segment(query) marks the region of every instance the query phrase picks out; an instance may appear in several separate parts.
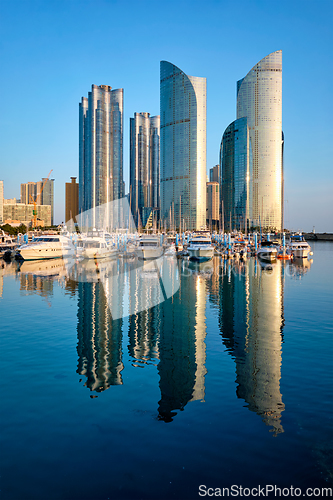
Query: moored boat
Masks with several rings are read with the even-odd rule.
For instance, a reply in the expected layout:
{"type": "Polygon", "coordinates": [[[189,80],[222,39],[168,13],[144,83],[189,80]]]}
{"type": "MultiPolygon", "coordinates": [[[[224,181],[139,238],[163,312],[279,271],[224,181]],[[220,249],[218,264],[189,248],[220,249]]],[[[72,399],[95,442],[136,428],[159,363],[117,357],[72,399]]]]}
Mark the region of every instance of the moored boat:
{"type": "Polygon", "coordinates": [[[214,246],[212,243],[211,237],[209,233],[205,231],[201,231],[203,232],[198,232],[194,234],[190,240],[187,250],[190,260],[205,261],[212,259],[214,255],[214,246]]]}
{"type": "Polygon", "coordinates": [[[277,247],[270,242],[268,241],[266,242],[262,242],[261,247],[257,250],[257,254],[258,258],[266,262],[273,262],[277,259],[277,255],[278,251],[277,247]]]}
{"type": "Polygon", "coordinates": [[[161,257],[163,253],[163,247],[161,244],[160,236],[156,235],[142,235],[139,240],[139,242],[137,250],[137,254],[139,258],[144,260],[155,259],[161,257]]]}
{"type": "Polygon", "coordinates": [[[34,240],[27,244],[22,245],[17,249],[17,253],[18,257],[27,260],[38,260],[59,258],[63,258],[63,252],[67,250],[68,244],[68,239],[59,235],[41,235],[34,240]]]}
{"type": "Polygon", "coordinates": [[[311,248],[304,238],[304,236],[300,233],[301,234],[292,235],[290,239],[290,249],[292,254],[294,258],[307,258],[310,253],[311,256],[311,248]]]}
{"type": "Polygon", "coordinates": [[[81,237],[77,244],[77,256],[86,259],[98,259],[116,256],[118,255],[119,251],[116,245],[114,245],[110,239],[106,239],[104,232],[93,231],[88,233],[85,237],[81,237]]]}

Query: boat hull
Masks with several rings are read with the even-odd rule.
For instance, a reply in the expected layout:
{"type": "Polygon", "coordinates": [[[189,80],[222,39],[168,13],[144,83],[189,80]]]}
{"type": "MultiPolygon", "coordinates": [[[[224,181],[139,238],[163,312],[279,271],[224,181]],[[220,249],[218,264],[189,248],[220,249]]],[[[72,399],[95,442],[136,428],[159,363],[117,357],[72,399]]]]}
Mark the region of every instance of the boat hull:
{"type": "Polygon", "coordinates": [[[81,253],[80,255],[85,259],[98,259],[107,258],[115,256],[117,256],[119,252],[115,249],[109,250],[111,249],[96,249],[90,248],[92,249],[84,249],[81,253]]]}
{"type": "Polygon", "coordinates": [[[142,247],[137,250],[137,252],[138,258],[142,260],[149,260],[156,259],[162,256],[163,254],[163,249],[162,247],[152,248],[147,247],[147,248],[142,247]]]}
{"type": "Polygon", "coordinates": [[[310,251],[310,248],[304,248],[300,249],[292,249],[292,253],[294,257],[294,258],[298,258],[300,259],[307,258],[310,251]]]}
{"type": "Polygon", "coordinates": [[[25,260],[29,261],[32,260],[42,260],[49,259],[62,258],[63,256],[62,248],[30,248],[21,248],[19,251],[20,256],[25,260]]]}

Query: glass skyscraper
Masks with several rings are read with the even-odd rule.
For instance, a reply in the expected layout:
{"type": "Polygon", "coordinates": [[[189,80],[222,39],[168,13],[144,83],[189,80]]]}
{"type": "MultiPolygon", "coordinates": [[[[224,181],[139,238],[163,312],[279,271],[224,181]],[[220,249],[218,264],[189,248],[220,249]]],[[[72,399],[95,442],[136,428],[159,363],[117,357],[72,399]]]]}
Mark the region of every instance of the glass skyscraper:
{"type": "Polygon", "coordinates": [[[188,76],[176,66],[166,61],[161,61],[160,70],[160,93],[161,147],[160,151],[161,165],[161,217],[168,228],[174,228],[199,229],[206,225],[206,78],[188,76]]]}
{"type": "Polygon", "coordinates": [[[224,229],[230,231],[233,229],[242,230],[248,229],[248,224],[250,209],[249,184],[250,174],[252,167],[252,159],[249,136],[249,132],[246,118],[242,118],[233,122],[228,126],[223,135],[220,152],[220,159],[222,167],[221,171],[222,173],[220,181],[221,191],[221,197],[223,201],[221,208],[221,213],[224,223],[224,229]]]}
{"type": "Polygon", "coordinates": [[[135,113],[134,118],[130,118],[130,196],[131,210],[137,224],[138,222],[138,214],[140,214],[141,222],[145,227],[147,217],[152,209],[157,214],[160,203],[159,199],[160,179],[160,117],[156,116],[150,117],[149,113],[135,113]]]}
{"type": "Polygon", "coordinates": [[[92,90],[88,94],[88,98],[84,97],[79,105],[79,213],[120,198],[124,197],[123,170],[123,89],[112,89],[109,85],[92,86],[92,90]]]}
{"type": "Polygon", "coordinates": [[[277,51],[270,54],[257,63],[244,78],[237,82],[237,120],[228,127],[223,136],[221,146],[221,159],[222,170],[221,181],[221,191],[224,209],[224,221],[227,228],[231,220],[232,230],[244,226],[244,221],[248,220],[249,226],[260,226],[272,229],[281,230],[283,226],[283,145],[282,122],[282,51],[277,51]],[[246,119],[247,125],[240,119],[246,119]]]}

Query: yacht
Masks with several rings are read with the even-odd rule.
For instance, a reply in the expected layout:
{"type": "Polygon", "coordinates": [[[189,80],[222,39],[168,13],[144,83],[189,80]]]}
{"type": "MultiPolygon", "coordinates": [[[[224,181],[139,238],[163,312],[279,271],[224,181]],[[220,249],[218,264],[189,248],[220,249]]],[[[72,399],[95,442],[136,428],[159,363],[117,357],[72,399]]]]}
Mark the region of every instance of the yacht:
{"type": "Polygon", "coordinates": [[[201,231],[203,232],[198,232],[193,235],[189,242],[187,249],[189,255],[189,260],[205,261],[210,260],[214,255],[214,247],[212,243],[211,237],[209,233],[205,231],[201,231]]]}
{"type": "Polygon", "coordinates": [[[10,254],[16,248],[17,244],[13,238],[5,233],[1,228],[0,230],[0,257],[1,257],[7,252],[10,254]]]}
{"type": "Polygon", "coordinates": [[[151,259],[155,259],[161,257],[163,253],[163,246],[161,245],[160,236],[156,235],[151,235],[147,236],[140,236],[137,252],[139,258],[145,260],[151,259]]]}
{"type": "Polygon", "coordinates": [[[257,250],[257,255],[260,260],[267,262],[272,262],[276,261],[277,257],[278,249],[272,242],[268,241],[264,242],[261,243],[261,247],[257,250]]]}
{"type": "Polygon", "coordinates": [[[118,255],[119,251],[116,245],[112,243],[112,241],[106,238],[105,234],[101,231],[92,231],[88,232],[86,236],[82,236],[80,240],[77,243],[77,257],[81,257],[84,259],[97,259],[109,257],[116,256],[118,255]]]}
{"type": "Polygon", "coordinates": [[[307,258],[309,254],[312,255],[310,246],[305,240],[302,234],[298,234],[296,235],[292,235],[290,239],[290,250],[294,258],[307,258]]]}
{"type": "Polygon", "coordinates": [[[60,235],[55,234],[53,235],[42,235],[36,238],[32,241],[27,244],[21,245],[17,250],[17,257],[26,260],[38,260],[59,258],[63,258],[63,253],[67,253],[70,249],[68,239],[60,235]]]}

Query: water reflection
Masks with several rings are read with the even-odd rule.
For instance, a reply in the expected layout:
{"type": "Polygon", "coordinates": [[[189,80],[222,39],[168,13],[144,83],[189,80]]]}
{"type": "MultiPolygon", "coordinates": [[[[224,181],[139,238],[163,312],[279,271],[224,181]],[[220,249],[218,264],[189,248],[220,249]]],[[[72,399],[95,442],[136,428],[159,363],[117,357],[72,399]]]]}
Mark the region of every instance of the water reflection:
{"type": "Polygon", "coordinates": [[[114,321],[112,320],[104,288],[102,282],[80,282],[78,285],[78,323],[77,327],[78,343],[77,347],[78,359],[77,373],[86,377],[85,385],[92,391],[101,392],[113,385],[118,385],[122,384],[122,380],[121,373],[124,367],[122,360],[122,319],[114,321]]]}
{"type": "Polygon", "coordinates": [[[188,402],[198,400],[204,400],[205,393],[206,357],[206,347],[205,343],[206,331],[205,315],[206,297],[206,286],[205,279],[199,275],[183,273],[179,290],[173,299],[169,299],[162,304],[162,316],[159,353],[160,359],[158,370],[160,377],[159,385],[161,393],[158,410],[159,419],[170,422],[177,413],[176,409],[182,411],[188,402]]]}
{"type": "Polygon", "coordinates": [[[284,431],[281,422],[281,414],[284,409],[280,387],[282,355],[281,356],[282,331],[284,322],[283,309],[283,280],[280,262],[267,266],[259,264],[256,260],[252,259],[240,265],[229,261],[224,263],[224,272],[220,279],[220,324],[222,339],[228,350],[235,360],[236,368],[237,396],[245,401],[249,410],[258,414],[275,435],[284,431]]]}
{"type": "Polygon", "coordinates": [[[122,385],[124,317],[128,315],[128,340],[127,347],[132,366],[136,368],[150,364],[157,366],[160,394],[157,411],[159,420],[170,422],[190,401],[205,400],[206,352],[206,308],[207,298],[218,312],[218,324],[223,343],[236,363],[236,396],[245,402],[247,408],[259,416],[275,436],[283,432],[281,415],[285,408],[280,388],[284,318],[283,297],[284,279],[303,276],[310,269],[312,261],[278,262],[266,265],[252,258],[247,261],[221,260],[218,256],[209,262],[193,263],[166,258],[161,261],[145,263],[136,259],[128,260],[117,259],[95,262],[91,260],[81,262],[61,260],[24,262],[20,265],[15,262],[0,268],[0,297],[3,292],[4,274],[13,274],[20,282],[20,289],[50,299],[55,282],[60,283],[68,294],[78,296],[77,350],[78,358],[77,373],[85,378],[85,384],[92,392],[99,393],[114,385],[122,385]]]}

